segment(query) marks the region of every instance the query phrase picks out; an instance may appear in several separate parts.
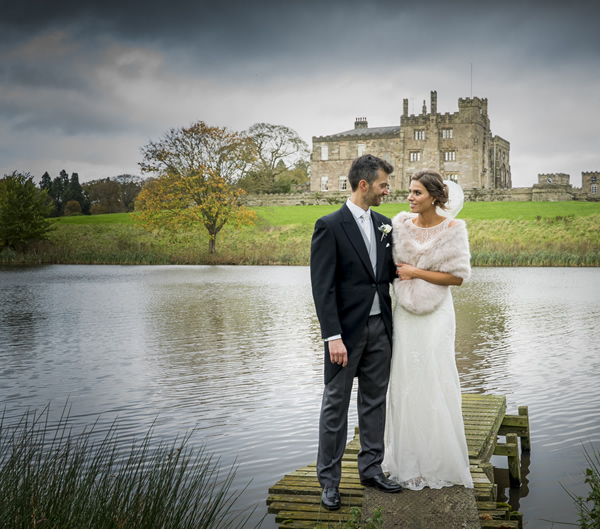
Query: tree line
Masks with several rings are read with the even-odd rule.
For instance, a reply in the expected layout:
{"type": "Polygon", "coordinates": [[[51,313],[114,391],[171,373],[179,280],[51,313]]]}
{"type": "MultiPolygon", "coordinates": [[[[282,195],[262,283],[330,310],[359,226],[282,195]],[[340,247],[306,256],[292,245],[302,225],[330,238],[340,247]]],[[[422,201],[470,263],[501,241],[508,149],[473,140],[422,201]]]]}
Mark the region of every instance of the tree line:
{"type": "Polygon", "coordinates": [[[309,147],[291,128],[260,122],[242,132],[211,126],[199,120],[188,127],[172,128],[159,139],[140,148],[142,160],[139,164],[144,177],[126,174],[80,184],[78,172],[69,175],[64,169],[53,179],[46,171],[37,188],[30,174],[14,171],[0,179],[0,246],[15,248],[31,240],[47,238],[52,226],[43,219],[63,216],[130,212],[136,224],[148,230],[161,229],[175,234],[182,230],[205,229],[209,236],[209,251],[215,252],[217,235],[226,224],[237,225],[252,223],[257,215],[241,205],[240,198],[244,193],[283,193],[306,188],[309,181],[309,147]]]}
{"type": "Polygon", "coordinates": [[[119,213],[133,211],[135,199],[143,187],[144,180],[139,176],[124,174],[115,177],[96,179],[80,185],[78,173],[72,173],[70,178],[65,170],[61,170],[60,175],[52,179],[46,171],[40,181],[39,188],[47,194],[48,200],[52,207],[50,216],[54,217],[67,216],[75,214],[96,214],[119,213]]]}

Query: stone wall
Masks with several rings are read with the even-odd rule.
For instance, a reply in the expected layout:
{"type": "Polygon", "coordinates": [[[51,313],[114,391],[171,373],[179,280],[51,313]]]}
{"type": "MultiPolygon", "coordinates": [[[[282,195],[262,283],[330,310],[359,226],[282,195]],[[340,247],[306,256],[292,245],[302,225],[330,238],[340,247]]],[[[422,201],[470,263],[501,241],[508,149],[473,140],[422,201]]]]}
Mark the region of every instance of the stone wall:
{"type": "MultiPolygon", "coordinates": [[[[592,195],[584,190],[569,186],[545,185],[536,184],[531,188],[514,188],[487,190],[475,189],[464,189],[465,201],[478,202],[497,202],[504,201],[509,202],[544,201],[600,201],[600,196],[592,195]]],[[[350,196],[350,192],[307,192],[303,193],[262,195],[248,195],[243,198],[243,203],[249,207],[272,206],[291,206],[314,205],[341,204],[350,196]]],[[[407,191],[390,191],[390,195],[384,201],[390,203],[407,203],[407,191]]]]}

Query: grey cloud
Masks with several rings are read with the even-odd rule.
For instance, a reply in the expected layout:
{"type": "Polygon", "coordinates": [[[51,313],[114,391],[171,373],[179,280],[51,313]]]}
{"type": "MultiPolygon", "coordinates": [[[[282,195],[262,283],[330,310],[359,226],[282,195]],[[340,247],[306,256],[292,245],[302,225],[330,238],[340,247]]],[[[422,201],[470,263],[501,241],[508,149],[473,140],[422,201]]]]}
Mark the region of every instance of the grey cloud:
{"type": "MultiPolygon", "coordinates": [[[[474,63],[474,94],[488,99],[493,132],[511,141],[516,167],[525,154],[543,157],[558,143],[579,158],[585,157],[576,147],[591,145],[595,133],[579,120],[600,118],[594,92],[600,84],[600,34],[595,27],[600,16],[600,2],[508,1],[496,4],[467,0],[401,3],[397,0],[342,0],[193,2],[188,0],[124,2],[120,0],[63,1],[31,0],[0,2],[0,112],[7,135],[23,138],[29,131],[67,137],[126,134],[132,144],[141,145],[167,128],[200,119],[240,129],[262,120],[295,127],[308,142],[312,136],[338,132],[352,127],[354,116],[367,115],[373,126],[398,123],[404,96],[411,99],[418,114],[430,90],[437,89],[439,111],[457,111],[457,98],[470,95],[469,64],[474,63]],[[562,96],[585,102],[588,108],[575,118],[576,107],[559,103],[562,96]],[[563,135],[559,123],[568,123],[571,132],[563,135]]],[[[130,155],[137,163],[138,151],[130,155]]]]}
{"type": "MultiPolygon", "coordinates": [[[[169,2],[65,1],[50,3],[43,0],[10,3],[2,19],[5,27],[20,32],[22,39],[33,32],[69,28],[82,42],[110,34],[116,38],[162,48],[180,49],[194,63],[215,67],[254,61],[257,56],[268,56],[275,68],[293,69],[295,62],[307,66],[316,53],[320,53],[325,62],[347,66],[358,61],[422,58],[432,53],[444,56],[468,50],[472,53],[494,46],[501,51],[505,48],[522,50],[523,54],[542,57],[546,60],[590,54],[598,50],[600,39],[594,18],[600,11],[594,2],[573,2],[566,5],[556,2],[504,2],[495,6],[472,1],[452,2],[442,1],[407,5],[394,1],[361,2],[357,0],[320,2],[314,1],[274,1],[192,2],[188,0],[174,0],[169,2]]],[[[312,60],[313,67],[321,66],[312,60]]]]}

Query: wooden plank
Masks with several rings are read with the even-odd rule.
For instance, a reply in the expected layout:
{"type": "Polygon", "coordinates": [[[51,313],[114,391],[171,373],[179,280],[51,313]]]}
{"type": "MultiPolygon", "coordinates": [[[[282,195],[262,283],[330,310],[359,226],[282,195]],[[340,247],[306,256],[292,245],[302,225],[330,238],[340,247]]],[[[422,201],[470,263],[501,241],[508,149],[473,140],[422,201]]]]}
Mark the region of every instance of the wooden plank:
{"type": "MultiPolygon", "coordinates": [[[[289,512],[294,511],[300,513],[318,513],[325,510],[320,504],[320,502],[314,503],[302,503],[300,504],[296,502],[274,502],[269,505],[269,511],[277,514],[281,512],[289,512]]],[[[342,506],[343,512],[347,512],[352,507],[360,507],[362,504],[362,498],[353,498],[352,501],[345,501],[342,506]]]]}
{"type": "Polygon", "coordinates": [[[518,445],[514,443],[497,443],[495,448],[493,454],[499,456],[506,456],[513,457],[518,455],[518,445]]]}
{"type": "Polygon", "coordinates": [[[519,529],[519,521],[499,520],[481,520],[482,529],[519,529]]]}
{"type": "Polygon", "coordinates": [[[276,514],[276,523],[283,523],[287,520],[297,520],[319,522],[325,522],[327,521],[336,523],[345,521],[350,511],[350,508],[342,506],[338,511],[329,511],[323,508],[319,511],[315,512],[300,512],[295,510],[287,511],[282,511],[276,514]]]}
{"type": "Polygon", "coordinates": [[[505,415],[502,422],[502,426],[506,426],[522,428],[528,428],[529,420],[528,422],[528,417],[517,415],[505,415]]]}
{"type": "MultiPolygon", "coordinates": [[[[281,505],[314,505],[318,506],[320,503],[320,495],[311,496],[305,495],[271,495],[267,501],[269,507],[269,511],[277,509],[278,510],[292,510],[290,509],[282,509],[281,505]]],[[[344,496],[344,504],[348,506],[362,506],[362,496],[344,496]]]]}

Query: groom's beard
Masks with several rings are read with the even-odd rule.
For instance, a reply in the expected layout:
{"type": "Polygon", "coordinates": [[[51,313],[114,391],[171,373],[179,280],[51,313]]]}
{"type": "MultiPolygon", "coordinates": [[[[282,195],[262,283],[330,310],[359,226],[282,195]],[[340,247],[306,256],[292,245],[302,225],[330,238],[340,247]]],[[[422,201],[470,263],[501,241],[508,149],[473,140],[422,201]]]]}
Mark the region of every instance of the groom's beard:
{"type": "Polygon", "coordinates": [[[369,207],[375,207],[380,205],[385,195],[384,193],[377,194],[371,186],[368,192],[365,196],[365,201],[369,207]]]}

